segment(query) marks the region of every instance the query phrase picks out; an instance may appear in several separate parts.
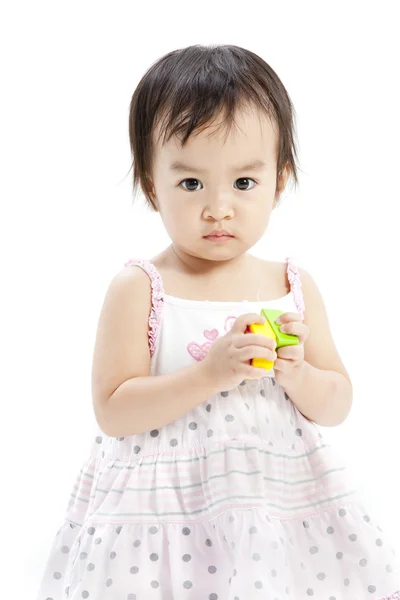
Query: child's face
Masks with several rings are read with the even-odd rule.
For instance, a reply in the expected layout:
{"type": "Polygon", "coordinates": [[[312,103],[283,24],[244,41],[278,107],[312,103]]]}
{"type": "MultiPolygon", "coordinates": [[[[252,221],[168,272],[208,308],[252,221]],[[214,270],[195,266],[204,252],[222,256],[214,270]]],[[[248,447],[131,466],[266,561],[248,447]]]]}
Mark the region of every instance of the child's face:
{"type": "MultiPolygon", "coordinates": [[[[277,143],[276,134],[270,121],[264,113],[249,108],[236,114],[235,121],[228,135],[223,127],[217,134],[213,131],[220,122],[220,117],[208,128],[200,133],[194,132],[182,149],[177,138],[171,138],[163,147],[158,140],[158,128],[156,132],[153,168],[153,180],[154,200],[174,247],[178,253],[213,261],[232,259],[248,250],[261,238],[268,224],[276,193],[277,143]],[[215,229],[225,229],[235,237],[222,242],[211,241],[204,238],[215,229]],[[266,165],[258,170],[248,169],[234,170],[240,166],[247,165],[256,161],[263,161],[266,165]],[[190,167],[177,170],[171,169],[174,162],[184,163],[190,167]]],[[[279,183],[282,191],[290,171],[286,168],[279,183]]]]}

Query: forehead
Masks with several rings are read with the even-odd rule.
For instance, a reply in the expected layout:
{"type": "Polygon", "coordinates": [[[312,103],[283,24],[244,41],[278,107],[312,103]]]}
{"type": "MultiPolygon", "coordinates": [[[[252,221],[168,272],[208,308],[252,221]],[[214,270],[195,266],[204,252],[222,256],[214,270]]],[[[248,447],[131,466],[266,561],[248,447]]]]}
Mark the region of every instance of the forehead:
{"type": "Polygon", "coordinates": [[[243,158],[256,155],[260,158],[275,156],[277,148],[278,137],[276,125],[264,111],[259,110],[255,107],[245,107],[237,110],[234,115],[234,119],[229,128],[225,121],[225,112],[221,112],[212,122],[206,124],[200,129],[194,130],[182,148],[180,136],[175,135],[164,143],[160,135],[161,131],[160,125],[156,126],[153,137],[155,160],[167,160],[172,163],[185,158],[194,162],[196,157],[234,155],[243,158]]]}

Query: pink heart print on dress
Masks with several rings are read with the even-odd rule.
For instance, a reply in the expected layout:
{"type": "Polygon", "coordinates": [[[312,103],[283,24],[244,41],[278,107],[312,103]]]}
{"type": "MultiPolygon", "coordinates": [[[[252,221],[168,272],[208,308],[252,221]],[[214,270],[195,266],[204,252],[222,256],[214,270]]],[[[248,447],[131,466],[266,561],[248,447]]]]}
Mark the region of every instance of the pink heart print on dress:
{"type": "MultiPolygon", "coordinates": [[[[208,341],[201,345],[197,344],[196,342],[192,342],[188,344],[187,349],[189,353],[195,360],[200,361],[204,359],[208,352],[211,346],[213,341],[218,337],[218,330],[214,328],[210,330],[204,330],[203,334],[208,341]]],[[[230,316],[225,319],[224,329],[226,333],[231,329],[233,323],[237,318],[233,316],[230,316]]]]}
{"type": "Polygon", "coordinates": [[[192,342],[188,344],[187,348],[189,353],[195,360],[200,361],[204,359],[208,352],[210,348],[212,343],[211,342],[207,342],[200,346],[196,343],[192,342]]]}
{"type": "Polygon", "coordinates": [[[212,341],[218,336],[218,330],[216,329],[214,329],[210,331],[206,330],[203,332],[205,337],[209,340],[212,341]]]}

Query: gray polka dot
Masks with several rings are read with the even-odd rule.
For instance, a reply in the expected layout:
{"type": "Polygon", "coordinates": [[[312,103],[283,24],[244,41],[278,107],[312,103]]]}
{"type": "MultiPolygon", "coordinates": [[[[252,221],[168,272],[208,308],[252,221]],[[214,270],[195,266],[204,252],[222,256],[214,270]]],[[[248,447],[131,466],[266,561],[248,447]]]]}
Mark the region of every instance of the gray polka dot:
{"type": "Polygon", "coordinates": [[[185,562],[189,562],[191,559],[191,555],[187,554],[184,554],[182,558],[183,561],[185,562]]]}
{"type": "Polygon", "coordinates": [[[152,553],[150,556],[150,560],[155,561],[157,561],[159,557],[157,553],[152,553]]]}
{"type": "Polygon", "coordinates": [[[368,562],[367,559],[364,558],[359,561],[359,564],[361,567],[365,567],[366,566],[368,562]]]}
{"type": "Polygon", "coordinates": [[[149,528],[149,532],[152,534],[156,534],[158,532],[158,528],[156,526],[152,526],[149,528]]]}
{"type": "Polygon", "coordinates": [[[234,416],[230,414],[229,414],[225,416],[225,420],[228,422],[232,422],[234,420],[234,416]]]}
{"type": "Polygon", "coordinates": [[[61,552],[63,553],[67,553],[69,552],[69,548],[68,546],[64,546],[61,548],[61,552]]]}
{"type": "Polygon", "coordinates": [[[309,528],[310,526],[308,521],[303,521],[303,527],[305,528],[309,528]]]}
{"type": "Polygon", "coordinates": [[[334,532],[334,528],[330,526],[327,529],[327,533],[329,534],[333,534],[334,532]]]}
{"type": "Polygon", "coordinates": [[[113,581],[111,578],[109,578],[106,583],[106,586],[109,587],[112,585],[113,581]]]}
{"type": "Polygon", "coordinates": [[[229,394],[229,392],[227,391],[222,391],[221,394],[222,397],[227,397],[229,394]]]}
{"type": "Polygon", "coordinates": [[[134,541],[133,544],[134,547],[139,547],[141,545],[141,541],[138,539],[134,541]]]}
{"type": "Polygon", "coordinates": [[[263,389],[260,390],[260,396],[261,394],[264,398],[265,396],[265,390],[263,389]]]}
{"type": "Polygon", "coordinates": [[[331,597],[330,595],[329,600],[336,600],[336,597],[332,596],[331,597]]]}
{"type": "Polygon", "coordinates": [[[183,587],[186,589],[190,589],[192,587],[192,583],[190,581],[186,581],[183,583],[183,587]]]}
{"type": "Polygon", "coordinates": [[[81,552],[80,555],[80,559],[86,559],[88,555],[87,554],[86,552],[81,552]]]}
{"type": "Polygon", "coordinates": [[[318,553],[318,548],[316,546],[312,546],[310,549],[310,553],[313,554],[314,554],[318,553]]]}
{"type": "Polygon", "coordinates": [[[344,517],[347,513],[348,512],[344,509],[342,508],[340,509],[339,510],[339,516],[344,517]]]}
{"type": "Polygon", "coordinates": [[[388,564],[385,568],[388,573],[392,573],[393,571],[392,567],[390,567],[392,566],[388,564]]]}
{"type": "Polygon", "coordinates": [[[99,545],[102,541],[102,538],[98,537],[97,539],[96,537],[95,544],[99,545]]]}
{"type": "Polygon", "coordinates": [[[378,538],[377,540],[376,538],[376,545],[378,546],[382,546],[383,544],[383,543],[382,539],[378,538]]]}
{"type": "Polygon", "coordinates": [[[155,429],[150,431],[150,435],[153,437],[157,437],[159,434],[159,430],[157,429],[155,429]]]}
{"type": "Polygon", "coordinates": [[[130,593],[129,595],[128,593],[127,600],[136,600],[136,594],[132,593],[130,593]]]}
{"type": "Polygon", "coordinates": [[[307,589],[307,594],[308,596],[312,596],[314,595],[314,591],[310,588],[307,589]]]}
{"type": "Polygon", "coordinates": [[[196,430],[197,428],[197,423],[193,422],[189,423],[189,428],[192,430],[196,430]]]}
{"type": "Polygon", "coordinates": [[[368,592],[371,593],[375,593],[376,591],[376,586],[372,585],[369,585],[368,588],[368,592]]]}
{"type": "Polygon", "coordinates": [[[348,578],[345,578],[344,580],[344,584],[346,587],[349,586],[350,582],[348,578]]]}
{"type": "Polygon", "coordinates": [[[215,593],[211,593],[209,596],[209,600],[218,600],[218,595],[215,593]]]}
{"type": "Polygon", "coordinates": [[[363,518],[366,522],[370,522],[371,519],[370,518],[368,515],[364,515],[363,518]]]}
{"type": "Polygon", "coordinates": [[[89,527],[88,529],[88,533],[89,535],[93,535],[95,532],[95,528],[93,527],[89,527]]]}
{"type": "Polygon", "coordinates": [[[154,580],[151,583],[151,587],[155,589],[156,589],[160,586],[159,585],[158,581],[154,580]]]}
{"type": "Polygon", "coordinates": [[[178,442],[177,439],[173,438],[170,441],[170,446],[174,447],[177,446],[178,442]]]}
{"type": "Polygon", "coordinates": [[[322,572],[317,575],[317,579],[322,581],[326,578],[326,574],[322,572]]]}
{"type": "Polygon", "coordinates": [[[277,571],[276,569],[272,569],[271,572],[271,576],[275,578],[276,576],[277,578],[277,571]]]}
{"type": "Polygon", "coordinates": [[[246,380],[243,380],[240,384],[240,386],[244,386],[246,384],[246,380]]]}
{"type": "Polygon", "coordinates": [[[254,426],[251,427],[251,432],[256,435],[258,434],[258,431],[256,427],[254,426]]]}
{"type": "Polygon", "coordinates": [[[54,572],[53,577],[55,577],[53,578],[57,580],[61,579],[61,573],[59,572],[54,572]]]}
{"type": "Polygon", "coordinates": [[[191,531],[190,532],[190,528],[186,527],[185,526],[182,530],[182,534],[185,535],[189,535],[191,531]]]}
{"type": "Polygon", "coordinates": [[[259,561],[261,558],[259,553],[254,553],[252,557],[254,559],[252,560],[259,561]]]}
{"type": "Polygon", "coordinates": [[[258,531],[257,528],[258,527],[253,526],[251,528],[250,526],[249,533],[251,534],[256,533],[258,531]]]}
{"type": "Polygon", "coordinates": [[[261,589],[263,586],[262,582],[260,581],[255,581],[255,584],[254,584],[256,588],[257,589],[261,589]]]}
{"type": "Polygon", "coordinates": [[[110,553],[110,559],[115,559],[116,555],[116,551],[115,553],[114,551],[110,553]]]}
{"type": "Polygon", "coordinates": [[[205,544],[210,547],[212,546],[212,542],[211,540],[207,538],[205,541],[205,544]]]}
{"type": "Polygon", "coordinates": [[[246,402],[245,401],[245,406],[246,406],[249,411],[250,409],[249,404],[246,402]]]}
{"type": "Polygon", "coordinates": [[[82,598],[87,599],[89,596],[89,592],[85,590],[82,593],[82,598]]]}
{"type": "Polygon", "coordinates": [[[207,437],[211,437],[213,435],[213,431],[214,430],[210,429],[208,430],[207,431],[207,437]]]}
{"type": "Polygon", "coordinates": [[[97,444],[101,444],[102,442],[102,438],[101,436],[97,436],[95,439],[95,440],[97,444]]]}
{"type": "Polygon", "coordinates": [[[355,534],[350,534],[349,536],[349,540],[352,541],[356,541],[357,539],[357,535],[355,534]]]}
{"type": "Polygon", "coordinates": [[[271,549],[275,549],[274,550],[278,549],[278,543],[276,541],[272,541],[270,545],[271,549]]]}
{"type": "Polygon", "coordinates": [[[302,436],[302,429],[299,428],[295,430],[295,434],[298,436],[302,436]]]}
{"type": "Polygon", "coordinates": [[[134,452],[135,454],[139,453],[140,449],[140,446],[136,445],[134,447],[134,452]]]}
{"type": "Polygon", "coordinates": [[[206,406],[206,411],[209,412],[211,411],[212,406],[213,405],[209,404],[206,406]]]}
{"type": "Polygon", "coordinates": [[[122,526],[117,526],[116,530],[115,530],[117,534],[121,534],[120,533],[122,529],[122,526]]]}
{"type": "Polygon", "coordinates": [[[89,571],[93,571],[95,569],[95,565],[93,563],[89,563],[87,566],[87,570],[89,571]]]}
{"type": "Polygon", "coordinates": [[[134,574],[138,573],[139,570],[137,566],[134,566],[130,568],[130,573],[134,574]]]}
{"type": "Polygon", "coordinates": [[[210,574],[214,574],[217,570],[215,566],[210,566],[208,567],[208,571],[210,574]]]}
{"type": "Polygon", "coordinates": [[[343,557],[343,553],[341,552],[337,552],[336,554],[336,558],[339,560],[341,560],[343,557]]]}

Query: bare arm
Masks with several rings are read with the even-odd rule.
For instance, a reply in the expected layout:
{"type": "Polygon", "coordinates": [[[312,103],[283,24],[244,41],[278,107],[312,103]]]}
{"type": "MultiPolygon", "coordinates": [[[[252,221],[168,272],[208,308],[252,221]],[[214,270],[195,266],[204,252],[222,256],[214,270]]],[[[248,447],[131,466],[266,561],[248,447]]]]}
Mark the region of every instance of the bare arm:
{"type": "Polygon", "coordinates": [[[138,377],[125,381],[112,395],[103,407],[102,419],[104,432],[113,437],[128,436],[159,428],[173,421],[203,402],[219,390],[213,388],[201,363],[163,375],[142,377],[138,377]]]}
{"type": "Polygon", "coordinates": [[[158,428],[180,417],[218,391],[207,375],[202,362],[164,375],[150,376],[150,355],[148,337],[148,321],[151,309],[151,286],[149,276],[140,267],[129,267],[122,270],[112,281],[107,291],[99,319],[93,358],[92,375],[92,398],[95,416],[99,426],[106,435],[117,437],[133,435],[158,428]]]}

